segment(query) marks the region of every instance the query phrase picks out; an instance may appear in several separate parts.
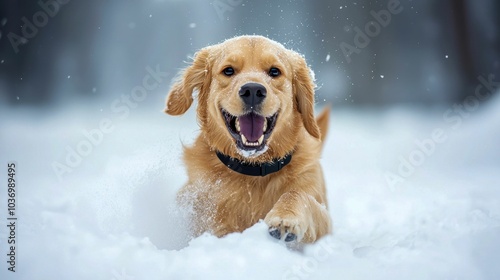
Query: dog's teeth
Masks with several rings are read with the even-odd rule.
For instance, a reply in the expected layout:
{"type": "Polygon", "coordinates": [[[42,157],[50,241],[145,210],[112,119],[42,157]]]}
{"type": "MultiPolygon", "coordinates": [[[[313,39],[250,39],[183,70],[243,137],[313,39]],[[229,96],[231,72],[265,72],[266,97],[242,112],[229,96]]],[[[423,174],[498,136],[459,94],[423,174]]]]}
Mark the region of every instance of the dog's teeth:
{"type": "Polygon", "coordinates": [[[262,144],[264,139],[264,135],[262,135],[258,140],[258,145],[261,145],[262,144]]]}
{"type": "Polygon", "coordinates": [[[267,120],[264,121],[263,131],[264,133],[267,129],[267,120]]]}
{"type": "Polygon", "coordinates": [[[249,146],[254,147],[260,146],[263,142],[264,138],[264,135],[261,136],[258,140],[259,141],[253,142],[249,142],[246,137],[242,134],[240,134],[242,142],[245,146],[249,146]]]}
{"type": "Polygon", "coordinates": [[[240,125],[239,118],[236,118],[235,125],[237,132],[240,132],[240,125]]]}

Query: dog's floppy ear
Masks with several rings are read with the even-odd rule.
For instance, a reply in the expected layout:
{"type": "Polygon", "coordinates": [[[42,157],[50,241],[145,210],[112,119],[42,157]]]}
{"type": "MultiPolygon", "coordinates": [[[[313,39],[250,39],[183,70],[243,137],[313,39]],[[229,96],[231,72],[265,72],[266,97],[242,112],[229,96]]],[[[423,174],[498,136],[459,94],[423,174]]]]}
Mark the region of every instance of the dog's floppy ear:
{"type": "Polygon", "coordinates": [[[295,98],[297,103],[297,108],[301,115],[304,126],[310,135],[320,140],[320,131],[314,115],[314,91],[315,85],[311,76],[311,71],[307,65],[305,60],[300,54],[294,53],[294,63],[291,64],[294,69],[293,84],[295,98]]]}
{"type": "Polygon", "coordinates": [[[192,65],[183,70],[179,74],[179,78],[174,83],[168,95],[167,96],[165,112],[170,115],[180,115],[186,112],[193,102],[193,91],[197,90],[201,91],[205,82],[209,75],[209,65],[208,61],[209,55],[209,48],[204,48],[197,52],[194,57],[192,65]]]}

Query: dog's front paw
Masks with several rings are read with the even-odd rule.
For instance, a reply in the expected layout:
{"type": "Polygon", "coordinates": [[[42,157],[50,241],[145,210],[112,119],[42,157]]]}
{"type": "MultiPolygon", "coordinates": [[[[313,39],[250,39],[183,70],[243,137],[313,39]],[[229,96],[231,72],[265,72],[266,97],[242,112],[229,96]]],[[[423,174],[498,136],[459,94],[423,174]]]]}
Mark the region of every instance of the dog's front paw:
{"type": "Polygon", "coordinates": [[[300,224],[299,218],[292,215],[286,215],[282,216],[276,215],[275,211],[271,211],[265,218],[265,222],[269,228],[269,234],[273,237],[280,240],[284,240],[285,242],[300,241],[304,235],[305,230],[304,226],[300,224]]]}

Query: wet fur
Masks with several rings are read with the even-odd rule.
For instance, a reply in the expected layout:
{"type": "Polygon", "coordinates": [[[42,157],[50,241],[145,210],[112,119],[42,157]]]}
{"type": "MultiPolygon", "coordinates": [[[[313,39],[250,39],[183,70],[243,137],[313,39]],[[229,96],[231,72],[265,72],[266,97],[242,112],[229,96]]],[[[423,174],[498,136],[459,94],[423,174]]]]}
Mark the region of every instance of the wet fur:
{"type": "Polygon", "coordinates": [[[184,148],[184,161],[186,165],[189,181],[178,193],[178,200],[181,205],[192,209],[192,229],[195,236],[207,231],[219,236],[233,232],[241,232],[262,219],[266,222],[270,229],[279,229],[284,236],[286,232],[294,233],[300,242],[312,243],[332,229],[327,207],[325,184],[319,159],[328,123],[329,110],[324,111],[316,120],[314,116],[314,84],[304,58],[298,54],[269,39],[259,36],[240,36],[200,50],[195,56],[192,64],[182,71],[167,97],[165,112],[171,115],[181,115],[193,104],[193,91],[198,91],[198,102],[197,115],[201,132],[192,146],[184,148]],[[245,158],[238,151],[234,140],[227,130],[220,109],[228,110],[234,114],[241,114],[243,109],[238,93],[239,88],[246,82],[256,82],[264,85],[268,93],[261,110],[264,116],[279,112],[275,128],[268,140],[266,153],[255,157],[245,158]],[[280,171],[263,177],[246,176],[232,171],[219,161],[214,151],[219,151],[234,158],[253,163],[267,162],[293,153],[292,162],[280,171]],[[272,66],[278,66],[283,74],[278,78],[270,78],[265,71],[272,66]],[[229,78],[220,73],[228,65],[233,66],[237,74],[229,78]]]}

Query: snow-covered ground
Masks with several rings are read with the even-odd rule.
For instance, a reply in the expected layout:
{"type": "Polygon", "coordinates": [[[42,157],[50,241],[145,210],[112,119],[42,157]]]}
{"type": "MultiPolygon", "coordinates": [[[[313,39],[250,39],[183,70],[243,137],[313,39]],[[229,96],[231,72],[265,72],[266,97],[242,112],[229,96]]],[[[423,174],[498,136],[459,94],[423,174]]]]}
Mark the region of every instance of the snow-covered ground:
{"type": "Polygon", "coordinates": [[[244,232],[216,238],[207,234],[189,241],[183,225],[183,215],[175,208],[174,199],[176,192],[187,179],[180,159],[182,143],[189,143],[198,133],[193,109],[183,117],[169,117],[161,113],[161,104],[143,104],[122,119],[96,105],[69,106],[52,110],[40,110],[0,108],[0,183],[0,254],[0,279],[234,279],[498,279],[500,250],[500,97],[481,104],[468,115],[450,120],[442,116],[449,108],[428,110],[399,107],[384,110],[362,109],[333,109],[331,125],[322,161],[327,181],[330,212],[334,222],[334,234],[300,251],[291,250],[269,237],[265,224],[259,223],[244,232]],[[11,161],[16,161],[17,186],[16,273],[7,270],[7,207],[6,164],[11,161]],[[95,131],[104,117],[110,120],[101,138],[95,131]],[[86,140],[83,129],[94,136],[94,144],[86,140]],[[70,151],[79,149],[86,154],[80,159],[70,151]],[[58,162],[60,176],[54,170],[54,162],[58,162]]]}

